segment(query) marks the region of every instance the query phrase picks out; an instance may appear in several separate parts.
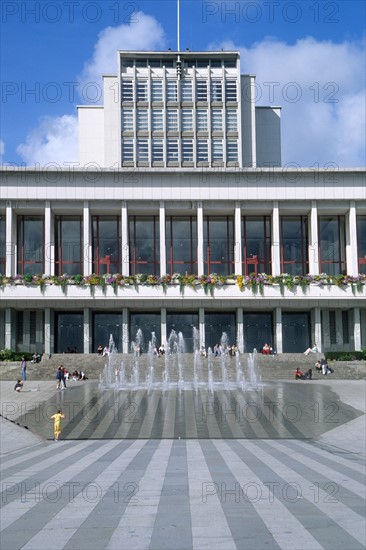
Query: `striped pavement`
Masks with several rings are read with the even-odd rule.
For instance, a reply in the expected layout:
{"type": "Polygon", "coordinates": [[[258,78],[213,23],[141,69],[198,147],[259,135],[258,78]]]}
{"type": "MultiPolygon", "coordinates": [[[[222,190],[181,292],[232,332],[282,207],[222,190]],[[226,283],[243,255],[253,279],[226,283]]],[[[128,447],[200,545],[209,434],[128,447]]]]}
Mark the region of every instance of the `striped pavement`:
{"type": "Polygon", "coordinates": [[[36,550],[46,548],[51,550],[72,549],[219,549],[344,549],[353,550],[365,548],[365,475],[364,462],[359,455],[339,453],[311,441],[255,439],[147,439],[105,440],[70,440],[48,443],[39,443],[27,449],[4,454],[1,465],[1,548],[36,550]]]}
{"type": "Polygon", "coordinates": [[[204,391],[177,391],[99,392],[95,382],[56,393],[53,382],[45,382],[27,392],[13,396],[11,382],[1,385],[2,411],[0,439],[1,496],[0,501],[0,550],[82,550],[239,549],[247,550],[298,549],[357,550],[366,548],[365,499],[365,383],[328,380],[327,384],[267,383],[257,391],[216,391],[214,395],[204,391]],[[66,414],[61,441],[49,441],[53,425],[49,417],[60,406],[66,414]]]}

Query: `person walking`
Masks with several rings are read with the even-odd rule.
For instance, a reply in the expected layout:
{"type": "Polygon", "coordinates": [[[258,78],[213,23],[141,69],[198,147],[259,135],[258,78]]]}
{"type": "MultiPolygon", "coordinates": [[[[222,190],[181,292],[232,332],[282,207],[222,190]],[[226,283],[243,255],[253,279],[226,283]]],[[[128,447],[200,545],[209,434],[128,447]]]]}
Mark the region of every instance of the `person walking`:
{"type": "Polygon", "coordinates": [[[61,387],[63,372],[63,370],[61,366],[60,365],[57,369],[56,374],[57,385],[57,389],[60,389],[61,387]]]}
{"type": "Polygon", "coordinates": [[[22,379],[24,383],[26,380],[26,376],[27,364],[24,356],[22,356],[21,365],[21,369],[22,379]]]}
{"type": "Polygon", "coordinates": [[[58,441],[61,434],[61,419],[66,417],[65,416],[60,409],[59,411],[50,417],[50,418],[54,420],[54,441],[58,441]]]}

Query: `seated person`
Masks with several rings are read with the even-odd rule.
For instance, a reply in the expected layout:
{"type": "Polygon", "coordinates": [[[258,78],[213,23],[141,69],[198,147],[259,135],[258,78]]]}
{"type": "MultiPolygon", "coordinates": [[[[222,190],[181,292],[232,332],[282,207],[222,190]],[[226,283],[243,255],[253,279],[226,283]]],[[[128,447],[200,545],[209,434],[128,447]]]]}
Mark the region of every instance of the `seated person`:
{"type": "Polygon", "coordinates": [[[265,355],[269,355],[271,352],[271,348],[268,343],[265,343],[262,349],[262,352],[261,353],[265,355]]]}
{"type": "Polygon", "coordinates": [[[300,369],[298,367],[295,372],[295,378],[296,380],[303,379],[304,375],[300,369]]]}
{"type": "Polygon", "coordinates": [[[310,367],[306,373],[305,372],[306,379],[311,380],[312,380],[312,370],[310,367]]]}
{"type": "Polygon", "coordinates": [[[323,372],[322,371],[322,367],[321,362],[322,361],[318,360],[315,365],[316,371],[319,373],[323,372]]]}
{"type": "Polygon", "coordinates": [[[98,355],[102,355],[103,353],[103,348],[100,343],[97,349],[97,351],[98,355]]]}
{"type": "Polygon", "coordinates": [[[234,344],[231,348],[231,356],[234,357],[235,357],[237,352],[238,352],[238,347],[235,345],[234,344]]]}
{"type": "Polygon", "coordinates": [[[316,344],[313,344],[311,348],[307,348],[307,350],[305,350],[304,355],[309,355],[309,353],[318,353],[318,349],[316,344]]]}
{"type": "Polygon", "coordinates": [[[84,381],[88,379],[89,378],[85,375],[84,371],[81,370],[79,374],[79,380],[80,380],[84,381]]]}
{"type": "Polygon", "coordinates": [[[15,391],[20,392],[23,387],[23,381],[21,380],[17,380],[16,385],[15,383],[14,389],[15,391]]]}
{"type": "Polygon", "coordinates": [[[162,345],[160,346],[158,351],[159,357],[163,356],[165,353],[165,351],[164,344],[160,344],[162,345]]]}
{"type": "Polygon", "coordinates": [[[75,381],[79,380],[79,374],[77,370],[75,370],[72,375],[72,379],[75,381]]]}
{"type": "Polygon", "coordinates": [[[202,345],[200,351],[200,356],[205,357],[207,357],[207,353],[205,348],[204,345],[202,345]]]}
{"type": "Polygon", "coordinates": [[[35,352],[32,357],[31,363],[39,363],[41,359],[41,356],[36,352],[35,352]]]}
{"type": "Polygon", "coordinates": [[[217,357],[221,355],[221,352],[219,344],[217,344],[214,346],[213,353],[214,351],[214,356],[217,357]]]}

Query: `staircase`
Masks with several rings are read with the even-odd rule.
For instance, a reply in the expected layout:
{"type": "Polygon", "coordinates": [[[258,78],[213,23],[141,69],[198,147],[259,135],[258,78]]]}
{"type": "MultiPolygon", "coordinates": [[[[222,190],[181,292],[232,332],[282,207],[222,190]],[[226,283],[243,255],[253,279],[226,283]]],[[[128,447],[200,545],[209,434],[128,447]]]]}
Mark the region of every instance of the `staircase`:
{"type": "MultiPolygon", "coordinates": [[[[62,364],[71,373],[76,370],[83,370],[90,379],[98,379],[107,362],[107,358],[92,354],[54,354],[47,359],[44,355],[41,362],[37,364],[28,363],[27,374],[27,380],[54,380],[57,367],[62,364]]],[[[263,381],[270,380],[294,380],[294,371],[299,367],[303,372],[313,368],[313,379],[324,379],[323,375],[317,373],[315,366],[316,361],[321,358],[322,354],[311,354],[307,356],[300,354],[283,354],[275,356],[268,356],[257,354],[256,358],[257,370],[260,374],[263,381]]],[[[346,362],[333,362],[329,364],[335,372],[329,376],[333,379],[366,379],[366,361],[348,361],[346,362]]],[[[0,380],[15,380],[21,377],[21,370],[19,361],[15,363],[6,362],[0,364],[0,380]]],[[[193,380],[194,364],[194,355],[186,353],[184,357],[184,380],[193,380]]],[[[123,360],[125,366],[127,379],[132,376],[132,368],[133,356],[129,354],[116,354],[116,365],[119,366],[123,360]]],[[[140,372],[140,382],[145,381],[150,361],[149,356],[145,354],[139,358],[140,372]]],[[[154,357],[154,373],[155,381],[162,380],[162,373],[165,367],[165,359],[154,357]]],[[[221,365],[220,358],[213,358],[213,373],[215,381],[221,379],[221,365]]],[[[235,358],[230,358],[228,365],[228,379],[234,381],[236,377],[236,365],[235,358]]],[[[249,354],[242,354],[239,359],[245,375],[248,373],[246,367],[249,354]]],[[[207,359],[202,358],[202,378],[207,380],[207,359]]],[[[174,368],[170,370],[170,379],[173,382],[178,380],[178,369],[174,368]]]]}

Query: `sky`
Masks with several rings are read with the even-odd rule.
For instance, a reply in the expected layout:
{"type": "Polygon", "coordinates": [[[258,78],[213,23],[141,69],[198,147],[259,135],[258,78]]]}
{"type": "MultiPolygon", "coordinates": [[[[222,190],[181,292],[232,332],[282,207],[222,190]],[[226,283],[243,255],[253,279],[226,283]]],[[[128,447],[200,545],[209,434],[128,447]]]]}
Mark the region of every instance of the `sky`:
{"type": "MultiPolygon", "coordinates": [[[[241,73],[256,75],[256,105],[282,106],[282,158],[284,166],[343,167],[366,166],[365,155],[365,2],[361,0],[315,1],[302,0],[294,1],[272,0],[225,1],[180,0],[180,48],[195,51],[238,49],[241,55],[241,73]]],[[[3,0],[0,4],[1,30],[0,47],[1,94],[0,151],[2,164],[46,166],[50,163],[62,166],[78,161],[77,128],[77,104],[101,104],[101,73],[116,73],[117,49],[167,51],[177,49],[177,0],[96,1],[82,0],[3,0]]]]}

